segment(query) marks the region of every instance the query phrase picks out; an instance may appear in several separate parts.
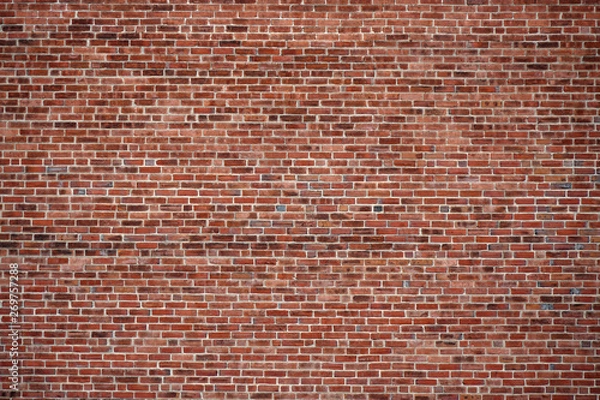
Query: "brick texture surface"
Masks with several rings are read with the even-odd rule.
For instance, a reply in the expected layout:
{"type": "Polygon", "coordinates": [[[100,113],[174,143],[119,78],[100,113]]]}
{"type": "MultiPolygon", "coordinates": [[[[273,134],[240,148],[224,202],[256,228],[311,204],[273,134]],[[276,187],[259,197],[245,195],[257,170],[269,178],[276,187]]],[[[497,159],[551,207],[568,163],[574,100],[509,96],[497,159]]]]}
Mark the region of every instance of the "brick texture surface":
{"type": "Polygon", "coordinates": [[[0,398],[47,399],[418,399],[422,400],[597,399],[600,393],[600,6],[596,0],[102,0],[1,0],[0,5],[0,250],[2,317],[0,398]],[[21,293],[20,387],[10,390],[8,317],[9,267],[18,263],[21,293]]]}

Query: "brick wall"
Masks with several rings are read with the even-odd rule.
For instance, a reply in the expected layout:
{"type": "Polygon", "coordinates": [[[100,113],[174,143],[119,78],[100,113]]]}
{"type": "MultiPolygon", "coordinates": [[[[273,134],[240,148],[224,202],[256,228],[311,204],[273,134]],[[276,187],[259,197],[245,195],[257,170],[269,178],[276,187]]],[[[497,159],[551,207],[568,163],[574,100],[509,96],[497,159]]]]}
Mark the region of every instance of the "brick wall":
{"type": "Polygon", "coordinates": [[[5,0],[0,2],[0,201],[0,253],[2,298],[1,395],[32,399],[491,399],[597,399],[600,394],[600,7],[595,0],[336,0],[161,0],[5,0]],[[19,388],[10,388],[9,267],[19,266],[19,388]]]}

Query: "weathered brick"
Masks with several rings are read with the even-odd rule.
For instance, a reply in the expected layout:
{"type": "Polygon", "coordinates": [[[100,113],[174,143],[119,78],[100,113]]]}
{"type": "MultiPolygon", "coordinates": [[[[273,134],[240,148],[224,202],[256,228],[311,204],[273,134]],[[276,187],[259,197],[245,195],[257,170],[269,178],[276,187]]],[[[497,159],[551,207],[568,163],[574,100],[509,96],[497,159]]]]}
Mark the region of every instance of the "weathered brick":
{"type": "MultiPolygon", "coordinates": [[[[543,0],[516,4],[500,0],[279,2],[270,0],[132,2],[109,0],[97,4],[7,1],[0,6],[0,209],[0,257],[8,293],[9,264],[19,263],[21,293],[20,393],[11,393],[10,380],[3,380],[0,397],[39,398],[261,398],[438,399],[589,398],[598,395],[597,313],[600,252],[598,59],[600,15],[590,1],[543,0]]],[[[2,376],[10,376],[10,343],[2,341],[2,376]]]]}

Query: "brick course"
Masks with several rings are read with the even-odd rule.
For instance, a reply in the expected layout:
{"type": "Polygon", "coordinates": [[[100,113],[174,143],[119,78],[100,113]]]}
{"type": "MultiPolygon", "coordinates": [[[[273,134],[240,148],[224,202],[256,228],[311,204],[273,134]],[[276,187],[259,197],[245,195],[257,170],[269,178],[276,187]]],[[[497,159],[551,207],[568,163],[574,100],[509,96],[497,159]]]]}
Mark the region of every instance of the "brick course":
{"type": "Polygon", "coordinates": [[[281,1],[267,0],[103,0],[0,1],[0,202],[0,259],[2,274],[1,398],[9,397],[8,264],[19,264],[22,299],[21,385],[17,397],[28,399],[418,399],[422,400],[597,399],[600,395],[600,7],[595,0],[397,0],[281,1]]]}

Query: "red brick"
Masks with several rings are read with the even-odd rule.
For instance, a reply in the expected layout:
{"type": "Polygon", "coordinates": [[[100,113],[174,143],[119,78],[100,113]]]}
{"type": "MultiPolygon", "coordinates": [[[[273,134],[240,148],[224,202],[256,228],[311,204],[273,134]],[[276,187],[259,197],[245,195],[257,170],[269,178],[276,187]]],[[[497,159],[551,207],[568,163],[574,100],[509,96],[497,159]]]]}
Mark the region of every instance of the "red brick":
{"type": "MultiPolygon", "coordinates": [[[[511,4],[497,0],[280,2],[269,0],[132,2],[110,0],[92,6],[75,2],[4,2],[0,7],[0,205],[0,257],[8,293],[9,264],[19,263],[22,294],[19,393],[10,393],[10,380],[3,381],[0,393],[19,398],[268,398],[431,399],[596,398],[598,374],[597,340],[600,242],[596,185],[600,182],[597,29],[600,17],[590,2],[549,0],[511,4]]],[[[10,345],[4,340],[0,365],[8,377],[10,345]]]]}

